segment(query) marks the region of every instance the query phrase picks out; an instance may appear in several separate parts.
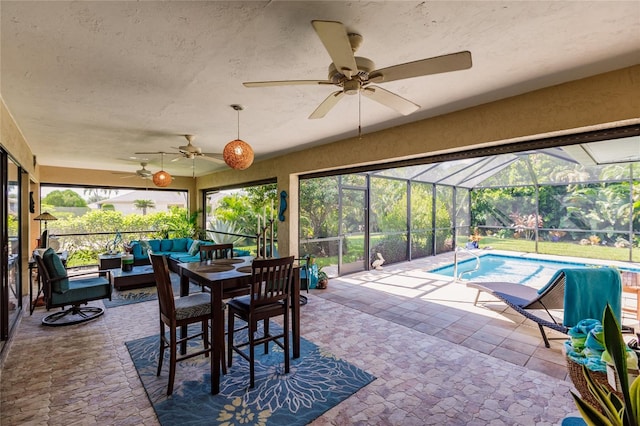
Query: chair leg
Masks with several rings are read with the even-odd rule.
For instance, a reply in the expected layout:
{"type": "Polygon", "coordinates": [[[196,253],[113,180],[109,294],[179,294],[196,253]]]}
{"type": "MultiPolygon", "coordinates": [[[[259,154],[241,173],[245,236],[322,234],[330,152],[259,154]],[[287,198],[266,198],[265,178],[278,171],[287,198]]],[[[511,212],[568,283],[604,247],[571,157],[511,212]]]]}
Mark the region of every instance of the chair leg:
{"type": "Polygon", "coordinates": [[[476,306],[477,305],[480,294],[480,292],[482,291],[478,290],[474,301],[474,306],[476,306]]]}
{"type": "Polygon", "coordinates": [[[159,355],[157,372],[157,376],[161,376],[160,375],[163,363],[165,344],[164,336],[165,330],[164,324],[161,319],[160,324],[160,340],[159,355]]]}
{"type": "MultiPolygon", "coordinates": [[[[203,337],[202,335],[204,349],[208,349],[210,347],[209,340],[209,334],[208,321],[204,319],[201,323],[203,337]]],[[[209,357],[209,352],[205,353],[205,357],[209,357]]]]}
{"type": "Polygon", "coordinates": [[[249,330],[248,328],[249,335],[249,349],[250,355],[249,359],[250,369],[250,388],[254,388],[255,382],[255,365],[254,367],[255,360],[254,339],[254,335],[257,329],[257,321],[253,321],[249,316],[249,330]]]}
{"type": "Polygon", "coordinates": [[[177,361],[177,352],[176,331],[176,327],[171,327],[170,334],[171,338],[170,343],[170,365],[168,386],[167,391],[167,395],[169,396],[172,394],[174,382],[176,365],[177,361]]]}
{"type": "MultiPolygon", "coordinates": [[[[263,321],[263,327],[264,335],[265,339],[268,335],[269,337],[269,320],[268,318],[263,321]]],[[[264,346],[264,352],[266,355],[269,351],[269,342],[267,341],[265,341],[264,346]]]]}
{"type": "Polygon", "coordinates": [[[548,339],[542,325],[538,323],[539,328],[544,341],[545,345],[546,348],[550,348],[549,340],[548,339]]]}
{"type": "Polygon", "coordinates": [[[231,310],[229,310],[228,319],[228,329],[227,336],[228,340],[227,345],[227,358],[228,356],[227,364],[228,368],[232,366],[233,350],[234,328],[234,322],[235,316],[231,310]]]}
{"type": "Polygon", "coordinates": [[[290,311],[288,303],[285,308],[283,326],[284,324],[284,346],[285,368],[285,373],[289,373],[290,367],[290,357],[289,346],[290,342],[289,335],[289,311],[290,311]]]}

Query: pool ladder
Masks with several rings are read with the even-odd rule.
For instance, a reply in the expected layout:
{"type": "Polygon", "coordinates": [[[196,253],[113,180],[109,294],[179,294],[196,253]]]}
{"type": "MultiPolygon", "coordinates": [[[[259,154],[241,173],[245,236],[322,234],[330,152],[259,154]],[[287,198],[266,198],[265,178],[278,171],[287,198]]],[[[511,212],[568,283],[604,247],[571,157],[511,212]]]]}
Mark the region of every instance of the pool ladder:
{"type": "Polygon", "coordinates": [[[480,257],[465,247],[457,246],[454,252],[454,268],[453,275],[455,280],[462,280],[463,275],[472,273],[480,269],[480,257]],[[463,271],[458,274],[458,253],[463,250],[470,254],[476,258],[476,264],[474,268],[470,270],[463,271]]]}

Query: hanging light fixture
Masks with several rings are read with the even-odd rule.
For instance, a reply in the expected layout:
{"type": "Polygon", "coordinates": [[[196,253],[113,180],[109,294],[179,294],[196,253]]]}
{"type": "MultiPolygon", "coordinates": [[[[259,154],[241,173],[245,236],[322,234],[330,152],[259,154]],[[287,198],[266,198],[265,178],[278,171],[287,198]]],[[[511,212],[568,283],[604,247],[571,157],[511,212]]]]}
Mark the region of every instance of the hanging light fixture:
{"type": "Polygon", "coordinates": [[[163,170],[164,166],[163,167],[164,153],[161,153],[161,171],[154,173],[152,179],[154,184],[159,187],[166,187],[170,185],[172,181],[172,176],[167,172],[163,170]]]}
{"type": "Polygon", "coordinates": [[[239,134],[239,114],[243,107],[239,105],[230,105],[237,113],[237,121],[238,123],[237,128],[238,134],[237,139],[229,142],[225,147],[223,151],[223,158],[226,164],[233,169],[240,170],[244,170],[253,164],[254,154],[253,150],[249,144],[240,139],[239,134]]]}

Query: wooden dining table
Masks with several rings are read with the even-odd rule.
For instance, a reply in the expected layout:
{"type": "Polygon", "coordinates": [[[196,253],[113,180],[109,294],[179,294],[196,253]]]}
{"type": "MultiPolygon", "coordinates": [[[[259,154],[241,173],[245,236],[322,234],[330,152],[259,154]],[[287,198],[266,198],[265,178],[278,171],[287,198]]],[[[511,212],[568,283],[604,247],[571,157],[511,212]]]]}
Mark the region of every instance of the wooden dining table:
{"type": "MultiPolygon", "coordinates": [[[[200,262],[179,263],[180,277],[180,296],[187,296],[189,292],[189,283],[193,282],[210,289],[212,307],[220,307],[212,309],[211,334],[210,341],[214,349],[210,357],[211,373],[211,394],[218,394],[220,389],[221,365],[223,358],[222,350],[225,338],[223,300],[241,293],[245,290],[249,293],[252,257],[237,257],[230,259],[222,259],[200,262]]],[[[300,354],[300,290],[299,267],[295,266],[291,301],[293,358],[298,358],[300,354]]],[[[186,335],[186,328],[181,331],[182,336],[186,335]]],[[[184,354],[186,346],[180,348],[184,354]]]]}

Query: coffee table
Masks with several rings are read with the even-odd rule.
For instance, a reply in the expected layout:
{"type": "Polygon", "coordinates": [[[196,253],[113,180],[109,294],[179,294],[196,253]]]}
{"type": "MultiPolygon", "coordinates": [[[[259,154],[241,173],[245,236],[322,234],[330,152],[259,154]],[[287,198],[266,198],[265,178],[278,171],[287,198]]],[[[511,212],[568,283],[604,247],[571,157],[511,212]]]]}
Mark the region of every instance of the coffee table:
{"type": "Polygon", "coordinates": [[[155,285],[155,280],[152,266],[136,266],[130,271],[124,271],[120,268],[111,270],[111,278],[113,287],[118,290],[122,290],[150,286],[155,285]]]}

